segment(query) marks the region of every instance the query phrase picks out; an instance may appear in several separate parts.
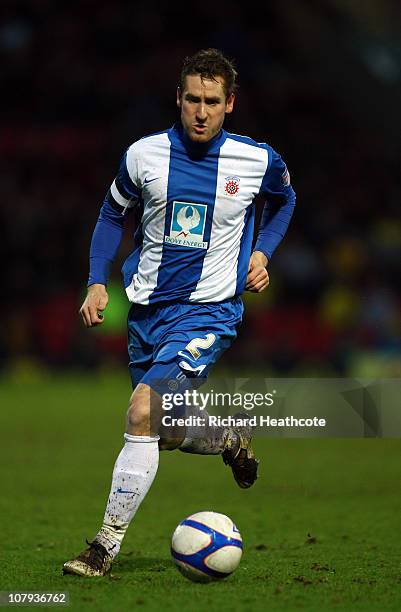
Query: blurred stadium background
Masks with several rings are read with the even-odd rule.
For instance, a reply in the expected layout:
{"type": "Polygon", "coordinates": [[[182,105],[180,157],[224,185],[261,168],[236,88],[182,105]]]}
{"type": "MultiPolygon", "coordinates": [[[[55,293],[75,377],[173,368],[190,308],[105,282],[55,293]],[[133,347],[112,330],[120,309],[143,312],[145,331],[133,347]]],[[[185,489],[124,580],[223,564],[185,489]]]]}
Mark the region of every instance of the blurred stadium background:
{"type": "Polygon", "coordinates": [[[125,317],[128,306],[121,288],[120,264],[131,249],[132,226],[125,236],[109,287],[111,302],[103,329],[85,333],[77,314],[85,290],[90,239],[100,206],[125,149],[140,136],[171,126],[176,118],[175,89],[183,57],[203,47],[218,47],[237,62],[240,87],[235,111],[225,128],[272,144],[286,159],[298,197],[298,207],[286,238],[270,264],[271,286],[262,296],[246,295],[246,318],[239,337],[222,362],[232,373],[258,363],[263,375],[399,377],[401,373],[400,312],[401,243],[399,150],[401,91],[400,3],[396,0],[299,0],[289,3],[271,1],[256,10],[245,3],[218,2],[194,18],[183,3],[122,1],[101,4],[86,0],[76,3],[46,0],[2,1],[0,39],[2,107],[0,144],[2,163],[0,222],[2,227],[2,324],[0,334],[0,368],[20,381],[47,371],[90,370],[126,366],[125,317]]]}

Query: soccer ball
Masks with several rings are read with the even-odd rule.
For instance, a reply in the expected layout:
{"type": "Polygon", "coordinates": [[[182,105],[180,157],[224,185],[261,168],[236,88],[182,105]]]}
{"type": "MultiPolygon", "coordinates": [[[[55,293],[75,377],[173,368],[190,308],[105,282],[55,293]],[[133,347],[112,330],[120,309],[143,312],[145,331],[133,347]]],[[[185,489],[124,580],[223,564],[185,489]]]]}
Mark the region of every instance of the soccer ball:
{"type": "Polygon", "coordinates": [[[189,516],[178,524],[172,536],[171,552],[173,559],[181,573],[190,580],[197,582],[207,582],[222,579],[228,576],[238,567],[242,554],[242,539],[239,531],[231,519],[226,515],[210,511],[203,511],[189,516]]]}

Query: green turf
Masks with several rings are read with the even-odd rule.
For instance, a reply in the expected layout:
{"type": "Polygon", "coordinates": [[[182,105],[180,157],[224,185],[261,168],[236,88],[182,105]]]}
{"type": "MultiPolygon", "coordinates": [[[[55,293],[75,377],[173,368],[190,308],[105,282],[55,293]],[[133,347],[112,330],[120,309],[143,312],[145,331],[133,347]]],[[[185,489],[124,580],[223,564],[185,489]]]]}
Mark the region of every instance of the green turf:
{"type": "Polygon", "coordinates": [[[157,478],[127,535],[118,563],[107,578],[87,579],[61,575],[61,564],[82,549],[85,538],[93,538],[102,517],[115,457],[121,446],[128,389],[128,378],[105,376],[19,382],[3,381],[0,386],[0,511],[1,529],[0,590],[68,590],[73,610],[213,610],[401,610],[401,440],[257,439],[255,448],[262,460],[260,479],[248,492],[239,489],[219,457],[198,457],[177,452],[162,453],[157,478]],[[244,555],[238,570],[224,582],[202,585],[191,583],[178,574],[169,557],[170,536],[178,522],[190,513],[209,508],[230,515],[238,525],[244,539],[244,555]]]}

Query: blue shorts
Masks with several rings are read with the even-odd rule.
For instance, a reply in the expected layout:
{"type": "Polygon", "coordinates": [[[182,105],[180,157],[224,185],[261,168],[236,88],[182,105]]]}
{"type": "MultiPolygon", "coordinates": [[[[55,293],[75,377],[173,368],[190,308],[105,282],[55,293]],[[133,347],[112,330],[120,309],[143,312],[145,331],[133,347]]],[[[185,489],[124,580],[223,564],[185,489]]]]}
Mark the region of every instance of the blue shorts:
{"type": "Polygon", "coordinates": [[[194,304],[132,305],[128,315],[128,341],[129,365],[133,389],[140,382],[147,384],[160,393],[171,392],[178,389],[182,390],[186,380],[191,380],[193,385],[196,379],[200,382],[206,378],[211,367],[236,338],[238,326],[241,322],[244,308],[240,297],[218,303],[194,304]]]}

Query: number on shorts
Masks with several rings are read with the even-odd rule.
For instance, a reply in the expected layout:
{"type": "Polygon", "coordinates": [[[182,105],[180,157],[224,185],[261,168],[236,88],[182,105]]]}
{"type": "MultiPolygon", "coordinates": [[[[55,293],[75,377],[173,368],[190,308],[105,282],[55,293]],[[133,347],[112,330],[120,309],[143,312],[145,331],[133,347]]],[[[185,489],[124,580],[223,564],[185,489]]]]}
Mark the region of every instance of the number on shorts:
{"type": "Polygon", "coordinates": [[[213,345],[216,340],[216,336],[212,333],[208,333],[205,338],[195,338],[190,341],[185,347],[191,354],[195,360],[201,358],[201,353],[198,349],[208,349],[213,345]]]}

